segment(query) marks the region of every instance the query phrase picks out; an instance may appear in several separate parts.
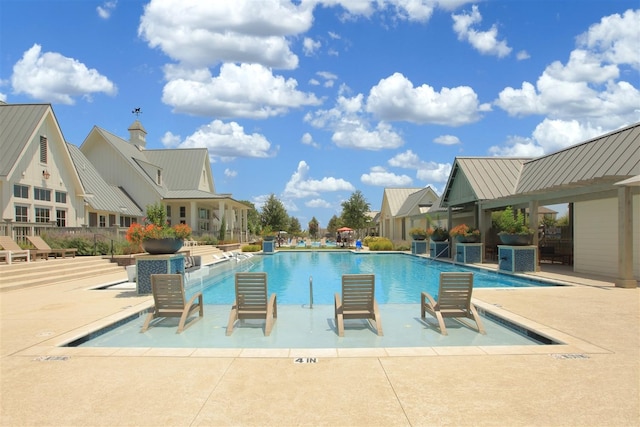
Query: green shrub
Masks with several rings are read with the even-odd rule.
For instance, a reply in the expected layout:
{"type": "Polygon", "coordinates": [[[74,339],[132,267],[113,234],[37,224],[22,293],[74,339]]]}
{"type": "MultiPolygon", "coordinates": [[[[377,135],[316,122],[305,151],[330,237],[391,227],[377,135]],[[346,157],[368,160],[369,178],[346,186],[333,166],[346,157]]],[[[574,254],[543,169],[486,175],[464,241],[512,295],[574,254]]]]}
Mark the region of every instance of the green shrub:
{"type": "Polygon", "coordinates": [[[214,246],[218,244],[218,240],[215,236],[207,234],[200,235],[202,236],[197,237],[198,243],[199,241],[201,245],[212,245],[214,246]]]}
{"type": "Polygon", "coordinates": [[[371,251],[384,251],[393,250],[393,243],[389,239],[382,237],[375,237],[370,240],[368,246],[371,251]]]}
{"type": "Polygon", "coordinates": [[[409,251],[412,249],[407,245],[399,245],[394,248],[395,251],[409,251]]]}
{"type": "Polygon", "coordinates": [[[243,245],[241,249],[242,252],[257,252],[261,250],[261,246],[259,245],[243,245]]]}

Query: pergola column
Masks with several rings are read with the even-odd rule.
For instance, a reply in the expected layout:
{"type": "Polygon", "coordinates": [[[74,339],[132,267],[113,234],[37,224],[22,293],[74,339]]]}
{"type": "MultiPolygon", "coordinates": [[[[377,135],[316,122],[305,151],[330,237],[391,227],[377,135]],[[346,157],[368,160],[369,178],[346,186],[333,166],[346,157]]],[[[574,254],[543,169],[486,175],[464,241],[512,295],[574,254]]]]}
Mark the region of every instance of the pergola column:
{"type": "Polygon", "coordinates": [[[630,186],[622,186],[618,191],[618,277],[615,281],[615,286],[623,288],[637,288],[637,282],[633,276],[633,223],[632,194],[630,186]]]}

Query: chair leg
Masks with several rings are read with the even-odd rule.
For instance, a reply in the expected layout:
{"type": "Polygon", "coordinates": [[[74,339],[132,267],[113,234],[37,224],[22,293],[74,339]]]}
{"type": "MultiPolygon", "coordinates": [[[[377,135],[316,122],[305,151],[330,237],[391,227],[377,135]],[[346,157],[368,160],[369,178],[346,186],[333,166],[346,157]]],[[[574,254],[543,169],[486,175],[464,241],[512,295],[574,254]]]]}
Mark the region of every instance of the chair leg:
{"type": "Polygon", "coordinates": [[[148,328],[151,321],[154,317],[154,313],[153,312],[148,314],[142,328],[140,332],[142,333],[147,331],[148,328]]]}
{"type": "Polygon", "coordinates": [[[484,328],[483,324],[477,311],[474,305],[472,303],[470,306],[471,312],[473,316],[473,319],[476,323],[478,328],[478,332],[486,336],[486,332],[484,328]]]}
{"type": "Polygon", "coordinates": [[[238,303],[234,302],[230,314],[227,328],[226,333],[227,336],[229,336],[233,333],[234,325],[236,321],[238,318],[238,311],[237,304],[238,303]]]}
{"type": "Polygon", "coordinates": [[[435,311],[435,314],[439,324],[441,330],[441,334],[444,335],[448,335],[448,333],[445,324],[444,319],[440,311],[435,311]]]}
{"type": "Polygon", "coordinates": [[[374,301],[374,319],[378,337],[379,336],[383,336],[383,332],[380,313],[378,305],[376,301],[374,301]]]}

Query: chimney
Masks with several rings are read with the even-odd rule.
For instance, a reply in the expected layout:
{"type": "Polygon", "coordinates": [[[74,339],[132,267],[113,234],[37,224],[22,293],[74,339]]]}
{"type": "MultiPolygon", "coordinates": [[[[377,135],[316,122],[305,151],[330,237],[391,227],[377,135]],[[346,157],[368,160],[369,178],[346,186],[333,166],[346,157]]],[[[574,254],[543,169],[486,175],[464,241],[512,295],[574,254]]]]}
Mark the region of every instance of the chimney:
{"type": "Polygon", "coordinates": [[[144,150],[146,145],[146,136],[147,132],[142,125],[139,120],[136,119],[133,123],[128,129],[130,137],[129,142],[134,145],[140,150],[144,150]]]}

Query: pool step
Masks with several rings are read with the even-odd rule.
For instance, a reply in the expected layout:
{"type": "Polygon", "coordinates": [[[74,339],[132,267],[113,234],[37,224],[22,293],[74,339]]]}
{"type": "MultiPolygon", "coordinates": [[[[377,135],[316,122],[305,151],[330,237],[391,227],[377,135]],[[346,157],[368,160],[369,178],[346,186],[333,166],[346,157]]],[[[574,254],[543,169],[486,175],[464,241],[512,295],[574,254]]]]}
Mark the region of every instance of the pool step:
{"type": "MultiPolygon", "coordinates": [[[[0,264],[0,292],[36,286],[49,285],[65,281],[121,273],[126,280],[125,268],[111,262],[110,257],[96,256],[78,256],[74,258],[61,258],[44,260],[40,259],[27,263],[23,261],[14,261],[13,265],[0,264]]],[[[222,253],[221,249],[208,245],[183,248],[189,250],[192,256],[203,256],[203,264],[210,264],[213,259],[212,255],[222,253]]]]}
{"type": "Polygon", "coordinates": [[[40,260],[29,262],[15,262],[11,265],[3,265],[0,269],[0,292],[36,286],[49,285],[65,281],[93,277],[108,274],[125,273],[125,269],[100,256],[78,256],[74,258],[40,260]]]}

